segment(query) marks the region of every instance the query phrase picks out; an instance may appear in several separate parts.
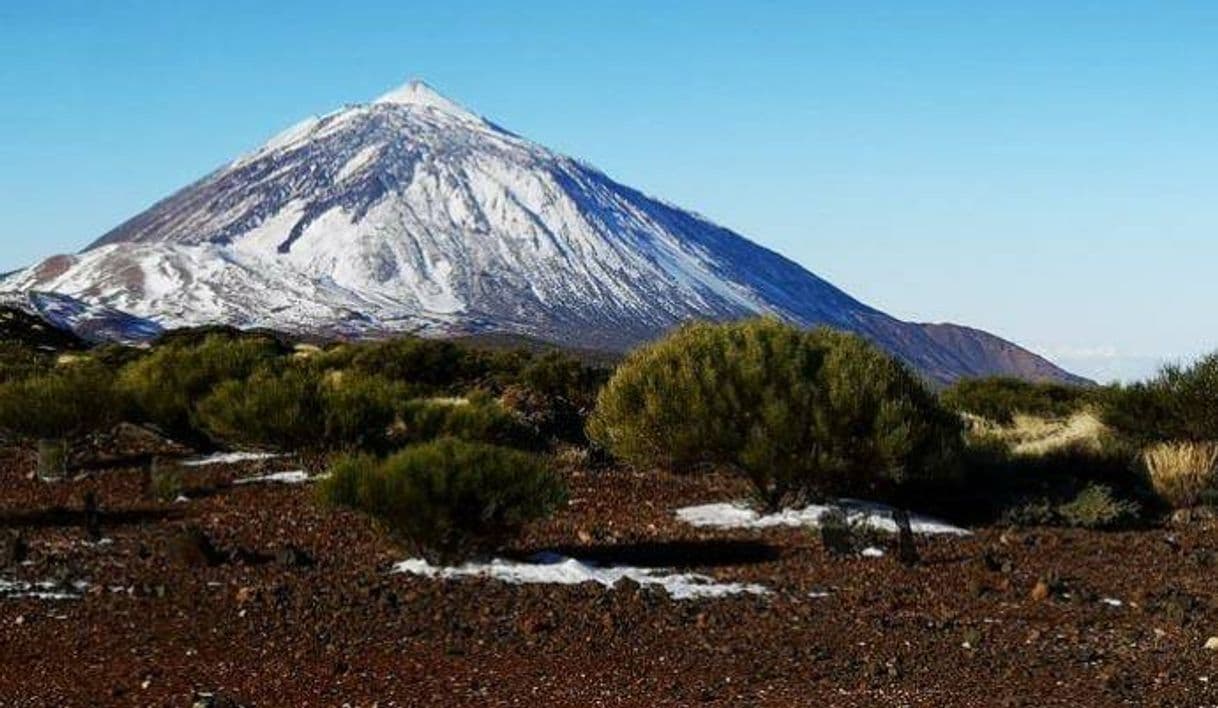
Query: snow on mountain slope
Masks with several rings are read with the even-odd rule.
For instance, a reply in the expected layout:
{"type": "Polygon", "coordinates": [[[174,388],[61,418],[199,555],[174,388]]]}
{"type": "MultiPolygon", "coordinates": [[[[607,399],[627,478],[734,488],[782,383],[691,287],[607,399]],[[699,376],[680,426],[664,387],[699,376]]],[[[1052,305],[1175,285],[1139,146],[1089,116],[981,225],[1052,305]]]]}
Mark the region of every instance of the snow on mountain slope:
{"type": "Polygon", "coordinates": [[[1041,358],[977,330],[942,331],[899,321],[861,303],[792,262],[702,218],[622,186],[588,165],[555,153],[495,126],[416,81],[372,101],[298,123],[255,151],[174,194],[110,232],[78,256],[61,256],[5,279],[3,287],[61,292],[152,318],[168,326],[216,323],[342,334],[512,332],[585,347],[627,348],[690,318],[725,319],[767,312],[805,326],[825,324],[861,332],[939,382],[965,375],[1004,373],[1038,379],[1072,378],[1041,358]]]}
{"type": "Polygon", "coordinates": [[[58,293],[29,291],[0,293],[0,310],[7,312],[16,311],[28,316],[41,327],[71,334],[86,342],[120,342],[133,344],[149,341],[163,334],[163,328],[153,321],[133,316],[109,307],[89,303],[58,293]]]}

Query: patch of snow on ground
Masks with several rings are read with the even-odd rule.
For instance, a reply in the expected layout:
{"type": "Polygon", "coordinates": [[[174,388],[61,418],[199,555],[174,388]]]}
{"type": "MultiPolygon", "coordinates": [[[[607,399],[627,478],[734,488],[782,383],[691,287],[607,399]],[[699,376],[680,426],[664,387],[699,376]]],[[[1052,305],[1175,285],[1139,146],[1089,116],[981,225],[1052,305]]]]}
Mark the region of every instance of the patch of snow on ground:
{"type": "Polygon", "coordinates": [[[233,481],[236,485],[263,483],[300,484],[310,481],[310,478],[306,472],[302,470],[294,470],[273,473],[259,476],[240,479],[233,481]]]}
{"type": "MultiPolygon", "coordinates": [[[[687,507],[677,510],[676,515],[678,519],[693,526],[725,529],[818,526],[821,517],[834,509],[839,509],[845,513],[849,522],[865,525],[871,528],[892,533],[897,531],[892,508],[884,505],[856,500],[841,500],[835,505],[810,505],[800,509],[787,509],[771,514],[761,514],[740,503],[719,503],[687,507]]],[[[971,535],[969,531],[932,518],[910,514],[910,521],[913,532],[923,534],[971,535]]]]}
{"type": "Polygon", "coordinates": [[[259,461],[277,458],[282,455],[271,453],[240,452],[233,452],[229,453],[220,453],[184,461],[182,465],[188,467],[196,467],[220,464],[233,464],[250,461],[259,461]]]}
{"type": "Polygon", "coordinates": [[[431,578],[487,577],[513,584],[552,584],[571,585],[594,581],[610,589],[625,578],[642,585],[660,586],[675,600],[722,597],[740,594],[766,595],[769,590],[760,584],[722,583],[709,576],[691,573],[668,573],[659,569],[624,566],[598,566],[554,553],[540,553],[527,562],[495,559],[489,562],[467,563],[458,567],[436,567],[421,559],[408,560],[395,565],[394,572],[411,574],[431,578]]]}
{"type": "Polygon", "coordinates": [[[88,589],[88,584],[82,581],[78,581],[68,586],[51,581],[31,582],[8,580],[0,578],[0,599],[33,598],[45,600],[64,600],[79,599],[84,590],[88,589]]]}

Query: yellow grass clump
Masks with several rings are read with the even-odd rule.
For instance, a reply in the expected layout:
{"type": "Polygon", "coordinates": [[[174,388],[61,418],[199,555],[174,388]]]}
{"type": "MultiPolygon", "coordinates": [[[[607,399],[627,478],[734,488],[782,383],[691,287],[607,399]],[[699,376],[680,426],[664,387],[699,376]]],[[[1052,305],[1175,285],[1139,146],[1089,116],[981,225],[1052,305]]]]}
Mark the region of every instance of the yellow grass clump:
{"type": "Polygon", "coordinates": [[[1036,457],[1064,449],[1081,449],[1101,450],[1103,437],[1109,432],[1106,427],[1093,413],[1084,411],[1065,418],[1047,418],[1016,413],[1011,423],[1005,425],[983,418],[966,414],[965,419],[972,433],[976,436],[1002,441],[1014,454],[1021,456],[1036,457]]]}
{"type": "Polygon", "coordinates": [[[1159,496],[1176,508],[1191,508],[1201,503],[1203,492],[1214,489],[1218,480],[1218,442],[1175,442],[1155,445],[1144,451],[1143,455],[1152,486],[1159,496]]]}

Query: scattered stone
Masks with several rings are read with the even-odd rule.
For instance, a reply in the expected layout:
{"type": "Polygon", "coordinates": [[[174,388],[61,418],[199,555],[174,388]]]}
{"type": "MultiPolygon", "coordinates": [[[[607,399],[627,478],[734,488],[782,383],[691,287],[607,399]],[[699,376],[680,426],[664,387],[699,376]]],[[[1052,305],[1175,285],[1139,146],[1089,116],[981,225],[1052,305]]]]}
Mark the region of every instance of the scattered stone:
{"type": "Polygon", "coordinates": [[[221,564],[225,559],[224,555],[217,550],[211,540],[203,530],[195,526],[189,526],[176,535],[170,542],[170,556],[177,561],[189,566],[213,566],[221,564]]]}
{"type": "Polygon", "coordinates": [[[101,515],[96,492],[93,490],[88,490],[84,496],[85,528],[87,538],[92,542],[97,542],[102,539],[101,524],[101,515]]]}
{"type": "Polygon", "coordinates": [[[276,554],[276,561],[280,564],[288,567],[303,568],[312,567],[315,563],[314,558],[306,551],[296,546],[289,546],[279,550],[276,554]]]}
{"type": "Polygon", "coordinates": [[[893,518],[898,530],[897,540],[898,560],[907,567],[911,567],[920,563],[920,557],[916,547],[910,521],[909,511],[902,509],[896,509],[893,514],[893,518]]]}
{"type": "Polygon", "coordinates": [[[1212,651],[1218,651],[1218,636],[1212,636],[1204,643],[1204,649],[1212,651]]]}
{"type": "Polygon", "coordinates": [[[1172,513],[1169,523],[1174,526],[1186,526],[1192,524],[1201,524],[1213,522],[1218,518],[1218,511],[1211,507],[1196,507],[1192,508],[1178,509],[1172,513]]]}
{"type": "Polygon", "coordinates": [[[856,543],[854,531],[851,527],[843,510],[834,508],[820,518],[819,532],[822,544],[831,556],[843,556],[853,554],[856,548],[856,543]]]}
{"type": "Polygon", "coordinates": [[[243,708],[244,704],[229,696],[223,694],[209,693],[196,693],[192,704],[192,708],[243,708]]]}
{"type": "Polygon", "coordinates": [[[17,531],[11,531],[0,537],[0,567],[7,567],[13,565],[18,565],[26,560],[28,556],[28,544],[23,535],[17,531]]]}

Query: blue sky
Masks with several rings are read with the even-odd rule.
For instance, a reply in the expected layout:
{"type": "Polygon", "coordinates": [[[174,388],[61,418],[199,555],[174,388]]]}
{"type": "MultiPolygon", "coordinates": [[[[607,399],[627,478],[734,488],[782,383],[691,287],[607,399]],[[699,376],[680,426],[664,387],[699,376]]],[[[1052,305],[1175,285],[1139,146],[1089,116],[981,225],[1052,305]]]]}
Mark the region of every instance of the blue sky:
{"type": "Polygon", "coordinates": [[[548,146],[590,161],[617,179],[703,214],[787,255],[873,305],[906,319],[965,322],[1007,336],[1095,377],[1145,372],[1159,360],[1189,357],[1218,344],[1218,2],[931,2],[435,2],[76,2],[3,0],[0,14],[0,271],[20,267],[52,253],[78,249],[117,223],[306,116],[372,98],[410,77],[419,77],[475,111],[548,146]]]}

